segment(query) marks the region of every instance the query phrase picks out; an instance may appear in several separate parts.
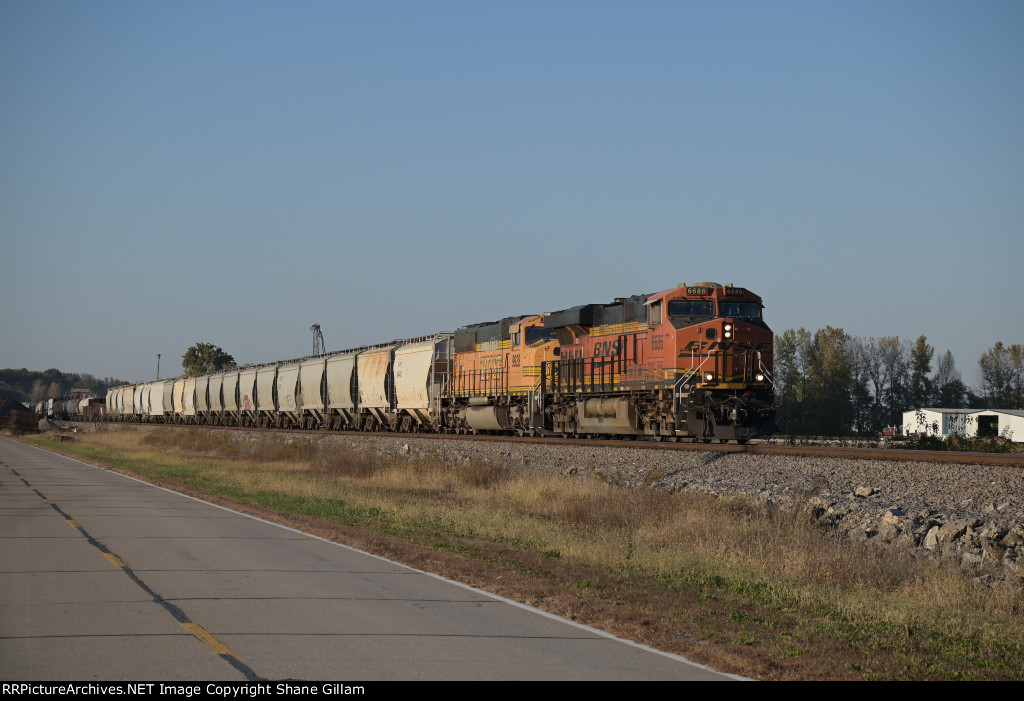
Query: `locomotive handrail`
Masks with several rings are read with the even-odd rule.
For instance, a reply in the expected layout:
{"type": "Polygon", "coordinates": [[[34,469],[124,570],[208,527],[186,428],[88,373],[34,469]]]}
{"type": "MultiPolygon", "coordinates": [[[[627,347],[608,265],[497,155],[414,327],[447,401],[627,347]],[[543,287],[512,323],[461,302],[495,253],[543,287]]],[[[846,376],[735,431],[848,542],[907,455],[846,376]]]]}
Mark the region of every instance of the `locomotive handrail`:
{"type": "Polygon", "coordinates": [[[761,351],[757,351],[758,362],[759,368],[768,380],[772,388],[773,393],[775,390],[775,384],[774,379],[772,374],[765,366],[763,362],[762,357],[761,351]]]}
{"type": "Polygon", "coordinates": [[[704,363],[711,359],[712,355],[709,353],[695,368],[691,368],[688,372],[680,377],[673,385],[673,415],[677,414],[678,410],[679,396],[678,388],[684,384],[691,378],[699,372],[704,363]]]}
{"type": "Polygon", "coordinates": [[[544,394],[541,388],[544,381],[542,372],[542,377],[527,392],[528,424],[531,430],[541,428],[543,428],[542,422],[544,405],[543,398],[544,394]],[[539,410],[541,418],[541,422],[537,422],[537,410],[539,410]],[[539,406],[536,406],[537,402],[535,398],[540,397],[539,406]]]}

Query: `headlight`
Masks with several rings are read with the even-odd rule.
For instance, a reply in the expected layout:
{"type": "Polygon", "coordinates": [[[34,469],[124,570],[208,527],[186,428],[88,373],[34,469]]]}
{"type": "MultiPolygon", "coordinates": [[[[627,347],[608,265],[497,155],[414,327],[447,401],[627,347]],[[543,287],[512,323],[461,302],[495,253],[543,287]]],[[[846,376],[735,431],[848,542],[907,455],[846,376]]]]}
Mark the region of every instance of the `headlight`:
{"type": "Polygon", "coordinates": [[[710,382],[714,380],[714,374],[710,372],[706,372],[704,377],[706,382],[710,382]]]}
{"type": "Polygon", "coordinates": [[[755,376],[756,381],[759,382],[763,382],[765,379],[765,375],[761,373],[757,373],[755,376]]]}
{"type": "Polygon", "coordinates": [[[724,325],[724,338],[731,338],[733,334],[733,325],[728,323],[724,325]]]}

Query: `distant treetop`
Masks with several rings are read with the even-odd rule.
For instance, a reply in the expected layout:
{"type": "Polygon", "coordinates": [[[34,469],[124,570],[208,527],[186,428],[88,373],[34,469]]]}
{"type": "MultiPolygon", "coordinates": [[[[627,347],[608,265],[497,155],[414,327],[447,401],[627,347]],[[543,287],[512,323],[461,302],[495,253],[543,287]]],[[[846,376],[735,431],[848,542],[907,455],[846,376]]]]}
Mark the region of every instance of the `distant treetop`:
{"type": "Polygon", "coordinates": [[[183,356],[182,365],[186,375],[195,376],[230,369],[236,367],[234,357],[224,352],[222,348],[209,343],[197,343],[189,348],[183,356]]]}

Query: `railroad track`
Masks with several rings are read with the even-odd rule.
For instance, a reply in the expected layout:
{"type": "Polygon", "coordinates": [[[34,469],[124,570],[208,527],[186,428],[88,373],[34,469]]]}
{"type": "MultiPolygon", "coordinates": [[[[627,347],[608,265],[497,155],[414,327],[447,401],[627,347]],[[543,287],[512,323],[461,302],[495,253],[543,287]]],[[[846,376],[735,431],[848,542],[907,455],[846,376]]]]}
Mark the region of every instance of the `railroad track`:
{"type": "Polygon", "coordinates": [[[478,435],[378,432],[335,431],[241,427],[175,424],[141,424],[145,426],[168,428],[201,428],[209,430],[250,431],[266,431],[291,435],[335,435],[355,438],[369,436],[432,440],[454,440],[535,444],[554,446],[563,445],[616,448],[636,448],[660,450],[763,455],[774,455],[943,464],[963,464],[1024,467],[1024,453],[980,453],[856,447],[785,445],[763,443],[733,444],[662,442],[652,440],[542,437],[524,437],[504,435],[478,435]]]}

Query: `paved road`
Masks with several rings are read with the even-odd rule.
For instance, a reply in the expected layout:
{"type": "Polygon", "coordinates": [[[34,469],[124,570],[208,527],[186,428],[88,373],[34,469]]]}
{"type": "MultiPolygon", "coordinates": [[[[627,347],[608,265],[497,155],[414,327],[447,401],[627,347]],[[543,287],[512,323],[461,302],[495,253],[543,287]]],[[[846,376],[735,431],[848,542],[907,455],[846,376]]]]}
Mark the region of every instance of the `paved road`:
{"type": "Polygon", "coordinates": [[[0,437],[0,678],[8,680],[247,680],[288,679],[333,680],[424,679],[728,679],[679,658],[645,649],[514,603],[394,563],[0,437]]]}

